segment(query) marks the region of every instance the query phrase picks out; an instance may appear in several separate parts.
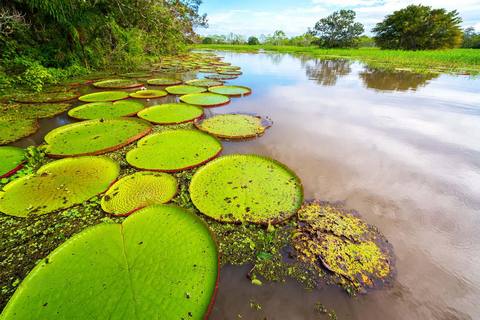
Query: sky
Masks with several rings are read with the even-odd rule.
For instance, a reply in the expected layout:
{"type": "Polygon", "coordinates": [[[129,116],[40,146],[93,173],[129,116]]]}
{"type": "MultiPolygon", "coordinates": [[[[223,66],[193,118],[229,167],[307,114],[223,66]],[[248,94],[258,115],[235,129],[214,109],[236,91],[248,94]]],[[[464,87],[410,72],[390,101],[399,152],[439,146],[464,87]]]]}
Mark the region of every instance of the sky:
{"type": "Polygon", "coordinates": [[[282,30],[289,36],[303,34],[309,27],[313,27],[316,21],[337,10],[344,9],[352,9],[356,11],[358,21],[364,24],[367,35],[371,34],[370,30],[387,15],[410,4],[421,4],[431,6],[435,8],[445,8],[449,10],[457,9],[463,20],[462,27],[473,27],[480,32],[480,0],[242,0],[238,1],[224,0],[204,0],[200,8],[201,13],[207,13],[210,27],[206,29],[201,28],[196,31],[200,34],[206,35],[236,33],[247,37],[251,35],[259,36],[271,34],[276,30],[282,30]]]}

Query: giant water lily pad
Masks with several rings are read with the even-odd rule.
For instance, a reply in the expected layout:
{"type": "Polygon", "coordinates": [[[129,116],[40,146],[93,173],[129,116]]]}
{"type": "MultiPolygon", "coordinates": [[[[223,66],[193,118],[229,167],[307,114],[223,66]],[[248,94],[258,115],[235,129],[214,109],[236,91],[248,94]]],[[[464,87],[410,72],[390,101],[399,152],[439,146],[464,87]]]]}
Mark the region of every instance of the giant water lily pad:
{"type": "Polygon", "coordinates": [[[56,157],[63,157],[85,155],[98,155],[118,149],[143,137],[151,131],[151,127],[147,122],[137,119],[118,118],[116,119],[97,119],[70,124],[55,129],[49,133],[44,138],[47,144],[46,149],[49,156],[56,157]]]}
{"type": "Polygon", "coordinates": [[[35,93],[20,95],[14,98],[15,102],[28,103],[51,103],[69,101],[78,98],[79,95],[77,91],[64,91],[60,92],[55,92],[35,93]]]}
{"type": "Polygon", "coordinates": [[[79,97],[79,100],[85,102],[108,102],[126,99],[130,95],[126,92],[120,91],[104,91],[102,92],[98,92],[92,93],[79,97]]]}
{"type": "Polygon", "coordinates": [[[196,130],[180,129],[182,130],[169,130],[148,136],[138,142],[138,148],[132,150],[127,153],[126,159],[129,164],[140,169],[169,172],[174,172],[184,170],[198,166],[209,161],[218,155],[222,149],[221,143],[215,138],[203,132],[196,130]]]}
{"type": "Polygon", "coordinates": [[[334,273],[339,283],[348,288],[360,291],[364,289],[386,281],[392,276],[392,257],[391,248],[384,236],[380,234],[376,228],[367,224],[359,218],[356,212],[347,210],[339,205],[318,201],[306,202],[298,212],[299,225],[293,240],[293,244],[298,253],[298,258],[322,272],[320,267],[324,267],[334,273]]]}
{"type": "Polygon", "coordinates": [[[23,163],[25,159],[25,151],[20,148],[8,146],[0,146],[0,178],[8,177],[13,174],[21,168],[23,163]]]}
{"type": "Polygon", "coordinates": [[[45,259],[39,262],[21,284],[3,311],[1,318],[5,320],[32,319],[204,319],[209,312],[215,292],[218,272],[218,261],[216,245],[204,223],[193,214],[178,207],[158,205],[145,208],[128,217],[122,224],[106,223],[89,228],[71,238],[55,250],[45,259]]]}
{"type": "Polygon", "coordinates": [[[177,124],[189,122],[193,121],[203,116],[203,109],[200,107],[182,103],[172,103],[168,104],[163,104],[150,107],[143,110],[138,113],[138,117],[153,123],[166,125],[167,124],[177,124]]]}
{"type": "Polygon", "coordinates": [[[2,117],[7,118],[48,118],[53,117],[62,113],[69,109],[71,106],[71,104],[65,103],[32,103],[30,104],[12,104],[0,105],[0,113],[2,117]]]}
{"type": "Polygon", "coordinates": [[[146,82],[150,85],[165,86],[172,86],[182,84],[182,80],[170,78],[156,78],[154,79],[150,79],[146,82]]]}
{"type": "Polygon", "coordinates": [[[131,97],[139,99],[151,99],[160,98],[166,96],[168,93],[162,90],[141,90],[130,94],[131,97]]]}
{"type": "Polygon", "coordinates": [[[119,76],[130,78],[146,78],[151,76],[151,74],[146,72],[138,71],[140,72],[134,72],[124,73],[119,76]]]}
{"type": "Polygon", "coordinates": [[[101,102],[93,103],[82,105],[70,110],[67,114],[71,117],[82,120],[98,119],[102,118],[104,119],[108,119],[127,116],[131,116],[135,115],[144,108],[144,105],[140,102],[128,100],[120,100],[122,101],[110,102],[101,102]]]}
{"type": "Polygon", "coordinates": [[[0,118],[0,144],[7,144],[28,136],[34,133],[38,130],[38,124],[37,119],[11,118],[0,118]]]}
{"type": "Polygon", "coordinates": [[[206,91],[208,90],[202,87],[187,85],[178,85],[176,86],[170,86],[165,88],[166,91],[171,94],[178,95],[184,95],[188,94],[201,93],[206,91]]]}
{"type": "Polygon", "coordinates": [[[237,76],[242,75],[242,72],[237,70],[224,69],[220,69],[216,71],[218,72],[218,74],[224,75],[237,76]]]}
{"type": "Polygon", "coordinates": [[[195,124],[198,129],[221,138],[232,139],[240,139],[256,137],[263,134],[267,128],[271,126],[271,122],[258,116],[243,114],[221,114],[196,122],[195,124]]]}
{"type": "Polygon", "coordinates": [[[169,202],[175,195],[177,191],[177,179],[170,174],[158,172],[138,172],[131,175],[124,177],[115,183],[106,193],[101,202],[102,209],[106,212],[116,215],[128,215],[134,211],[153,204],[163,204],[169,202]]]}
{"type": "Polygon", "coordinates": [[[220,86],[211,87],[207,90],[211,92],[228,96],[243,96],[251,94],[251,89],[247,87],[241,86],[222,86],[224,85],[220,86]]]}
{"type": "Polygon", "coordinates": [[[203,87],[210,87],[219,86],[223,85],[223,82],[214,80],[206,79],[193,79],[195,80],[190,80],[186,82],[186,84],[194,86],[203,87]]]}
{"type": "Polygon", "coordinates": [[[231,80],[235,79],[239,76],[233,75],[217,74],[213,74],[211,75],[207,75],[205,78],[213,80],[221,80],[219,81],[231,80]]]}
{"type": "Polygon", "coordinates": [[[93,86],[98,87],[96,88],[111,89],[134,88],[143,86],[143,84],[134,80],[130,79],[107,79],[109,80],[104,80],[93,83],[93,86]]]}
{"type": "Polygon", "coordinates": [[[36,173],[15,180],[6,185],[3,192],[0,192],[0,212],[10,215],[21,217],[25,217],[32,214],[46,214],[60,209],[64,209],[83,202],[100,193],[105,191],[117,177],[119,173],[119,165],[111,159],[104,157],[80,157],[55,161],[43,166],[36,173]]]}
{"type": "Polygon", "coordinates": [[[303,202],[303,190],[299,178],[289,169],[280,163],[265,157],[254,155],[227,155],[212,161],[197,171],[191,180],[190,193],[192,201],[199,211],[216,220],[227,222],[247,222],[267,224],[280,222],[294,215],[303,202]]]}
{"type": "Polygon", "coordinates": [[[197,94],[191,94],[185,95],[180,97],[180,100],[188,104],[196,105],[206,107],[210,107],[221,106],[230,103],[230,98],[226,96],[212,93],[199,93],[197,94]]]}

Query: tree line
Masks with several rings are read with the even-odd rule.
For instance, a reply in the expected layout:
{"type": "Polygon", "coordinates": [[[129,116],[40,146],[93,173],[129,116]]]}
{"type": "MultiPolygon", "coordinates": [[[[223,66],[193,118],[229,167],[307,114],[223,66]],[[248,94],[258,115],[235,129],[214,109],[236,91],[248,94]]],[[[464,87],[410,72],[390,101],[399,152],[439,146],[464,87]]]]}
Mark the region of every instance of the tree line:
{"type": "Polygon", "coordinates": [[[307,30],[303,35],[288,38],[282,30],[275,31],[272,35],[258,37],[252,36],[247,39],[240,35],[230,34],[226,36],[220,35],[207,36],[202,39],[203,44],[243,44],[256,45],[260,43],[270,45],[317,46],[327,48],[345,48],[378,46],[383,49],[418,50],[444,49],[461,47],[468,48],[480,48],[480,33],[476,33],[473,28],[461,29],[462,20],[456,10],[450,11],[443,9],[434,9],[428,6],[418,5],[410,5],[405,8],[394,12],[386,17],[372,29],[373,37],[364,36],[365,27],[356,20],[356,13],[352,10],[339,10],[326,17],[319,20],[312,28],[307,30]]]}

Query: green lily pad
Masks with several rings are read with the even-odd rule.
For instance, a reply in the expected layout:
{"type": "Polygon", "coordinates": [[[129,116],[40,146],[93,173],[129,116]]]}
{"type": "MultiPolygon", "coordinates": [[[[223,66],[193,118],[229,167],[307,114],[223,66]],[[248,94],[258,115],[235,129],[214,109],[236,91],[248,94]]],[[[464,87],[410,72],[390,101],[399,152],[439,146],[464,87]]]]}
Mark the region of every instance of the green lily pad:
{"type": "Polygon", "coordinates": [[[25,151],[20,148],[8,146],[0,146],[0,178],[8,177],[13,174],[21,168],[23,163],[25,159],[25,151]]]}
{"type": "Polygon", "coordinates": [[[127,99],[129,95],[127,92],[121,91],[105,91],[101,92],[98,92],[92,93],[79,97],[79,100],[85,102],[108,102],[120,100],[127,99]]]}
{"type": "Polygon", "coordinates": [[[216,74],[211,74],[213,75],[209,75],[205,76],[205,78],[213,80],[219,80],[223,81],[228,80],[232,80],[238,78],[238,76],[234,75],[216,74]]]}
{"type": "Polygon", "coordinates": [[[115,183],[106,193],[101,202],[102,209],[106,212],[116,215],[128,215],[137,210],[150,205],[157,204],[163,204],[168,202],[174,197],[177,192],[177,181],[175,177],[166,173],[156,172],[138,172],[131,175],[124,177],[115,183]]]}
{"type": "Polygon", "coordinates": [[[121,224],[105,223],[91,227],[74,236],[55,250],[45,259],[39,262],[20,285],[2,313],[2,320],[34,319],[205,319],[210,311],[216,289],[218,270],[218,259],[216,245],[206,225],[195,215],[178,207],[162,205],[146,207],[129,217],[121,224]]]}
{"type": "Polygon", "coordinates": [[[144,109],[144,105],[140,102],[128,100],[120,100],[122,101],[110,102],[101,102],[93,103],[82,105],[70,110],[68,114],[70,117],[82,120],[99,119],[101,118],[106,119],[110,119],[120,117],[137,115],[136,114],[143,109],[144,109]]]}
{"type": "Polygon", "coordinates": [[[127,162],[134,167],[140,169],[156,171],[171,172],[181,171],[195,167],[205,163],[216,157],[222,151],[222,145],[217,139],[207,134],[197,130],[179,129],[181,130],[169,130],[148,136],[138,142],[138,147],[128,152],[126,156],[127,162]]]}
{"type": "Polygon", "coordinates": [[[151,76],[151,74],[146,72],[128,72],[130,73],[126,73],[120,74],[120,76],[130,78],[146,78],[151,76]]]}
{"type": "Polygon", "coordinates": [[[113,181],[119,176],[119,165],[111,159],[104,157],[80,157],[53,161],[42,167],[35,173],[15,180],[6,185],[3,192],[0,192],[0,212],[13,216],[24,217],[33,214],[39,215],[49,213],[60,209],[64,209],[83,202],[106,190],[113,181]]]}
{"type": "Polygon", "coordinates": [[[242,73],[241,71],[233,70],[221,69],[217,71],[219,73],[217,74],[226,75],[237,76],[242,75],[242,73]]]}
{"type": "Polygon", "coordinates": [[[196,127],[201,130],[208,133],[221,138],[232,139],[242,139],[255,137],[263,134],[267,128],[271,126],[271,122],[265,120],[258,116],[243,114],[220,114],[209,118],[201,120],[195,123],[196,127]]]}
{"type": "Polygon", "coordinates": [[[57,92],[35,93],[27,94],[18,96],[13,99],[17,102],[24,103],[51,103],[69,101],[75,99],[79,97],[78,91],[63,91],[61,92],[57,92]]]}
{"type": "Polygon", "coordinates": [[[172,86],[182,84],[182,80],[170,78],[156,78],[154,79],[150,79],[146,82],[150,85],[165,86],[172,86]]]}
{"type": "Polygon", "coordinates": [[[0,118],[0,145],[7,144],[28,136],[36,132],[39,128],[38,124],[37,119],[33,119],[15,118],[12,119],[8,118],[0,118]]]}
{"type": "Polygon", "coordinates": [[[68,110],[71,106],[71,104],[65,103],[33,103],[29,104],[12,104],[0,105],[0,113],[3,118],[44,118],[50,118],[60,114],[68,110]]]}
{"type": "Polygon", "coordinates": [[[388,281],[392,274],[392,250],[384,236],[374,227],[367,224],[359,218],[355,211],[347,210],[339,205],[326,202],[312,201],[304,204],[298,212],[299,226],[292,241],[294,247],[298,253],[298,259],[314,267],[319,273],[323,274],[322,266],[334,273],[339,284],[357,291],[388,281]]]}
{"type": "Polygon", "coordinates": [[[93,86],[104,89],[121,89],[134,88],[143,86],[143,84],[131,79],[109,79],[93,83],[93,86]]]}
{"type": "Polygon", "coordinates": [[[130,94],[130,97],[141,99],[151,99],[160,98],[166,96],[168,93],[162,90],[141,90],[130,94]]]}
{"type": "Polygon", "coordinates": [[[143,110],[138,113],[138,117],[153,123],[156,124],[160,124],[164,125],[169,124],[179,124],[193,121],[202,117],[203,115],[203,109],[200,107],[182,103],[171,103],[167,104],[163,104],[150,107],[143,110]]]}
{"type": "Polygon", "coordinates": [[[186,84],[194,86],[203,87],[210,87],[219,86],[223,85],[223,82],[214,80],[204,79],[193,79],[195,80],[190,80],[186,82],[186,84]]]}
{"type": "Polygon", "coordinates": [[[209,93],[200,93],[198,94],[191,94],[185,95],[180,97],[180,100],[185,103],[205,107],[210,107],[221,106],[230,103],[230,98],[226,96],[217,94],[209,93]]]}
{"type": "Polygon", "coordinates": [[[243,96],[251,94],[251,89],[247,87],[241,86],[225,86],[221,85],[223,86],[217,86],[208,88],[208,92],[209,91],[213,93],[220,94],[228,96],[243,96]]]}
{"type": "Polygon", "coordinates": [[[248,222],[264,224],[281,222],[295,214],[302,204],[303,200],[303,189],[299,178],[289,169],[283,165],[271,159],[256,155],[237,155],[224,156],[212,161],[197,171],[193,177],[189,188],[192,201],[200,212],[216,220],[226,222],[248,222]]]}
{"type": "Polygon", "coordinates": [[[46,149],[47,154],[52,157],[64,157],[86,155],[96,155],[106,153],[118,149],[135,141],[148,134],[152,129],[149,123],[138,119],[120,118],[115,119],[98,119],[69,124],[55,129],[48,133],[44,139],[47,144],[46,149]]]}
{"type": "Polygon", "coordinates": [[[170,86],[165,88],[166,91],[171,94],[178,95],[184,95],[188,94],[201,93],[207,91],[205,88],[196,86],[186,85],[178,85],[176,86],[170,86]]]}

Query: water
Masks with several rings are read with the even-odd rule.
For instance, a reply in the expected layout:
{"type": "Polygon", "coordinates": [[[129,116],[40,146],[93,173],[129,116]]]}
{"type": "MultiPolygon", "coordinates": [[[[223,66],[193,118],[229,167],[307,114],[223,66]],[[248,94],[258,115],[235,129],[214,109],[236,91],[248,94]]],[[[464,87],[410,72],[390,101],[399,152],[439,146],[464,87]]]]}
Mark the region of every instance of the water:
{"type": "MultiPolygon", "coordinates": [[[[241,67],[244,75],[230,83],[249,86],[254,90],[251,96],[235,99],[227,106],[209,109],[207,113],[250,112],[270,117],[275,124],[262,138],[250,141],[225,143],[225,153],[255,153],[270,156],[284,163],[294,170],[303,181],[306,197],[330,201],[344,201],[347,207],[358,210],[366,221],[377,226],[392,243],[396,254],[397,277],[391,288],[382,289],[352,298],[336,287],[326,286],[309,292],[293,281],[282,283],[268,283],[261,287],[253,286],[245,276],[250,268],[227,266],[222,270],[218,296],[210,319],[320,319],[320,315],[313,310],[317,301],[336,311],[339,319],[480,319],[480,156],[480,80],[466,76],[435,75],[431,76],[418,75],[403,71],[393,72],[378,71],[356,62],[326,60],[322,61],[277,54],[247,54],[223,53],[225,60],[241,67]],[[250,306],[250,301],[261,305],[261,311],[250,306]]],[[[42,120],[43,128],[37,135],[19,142],[22,146],[40,142],[44,132],[71,120],[63,115],[51,120],[42,120]]],[[[175,99],[171,97],[148,104],[175,99]]]]}

